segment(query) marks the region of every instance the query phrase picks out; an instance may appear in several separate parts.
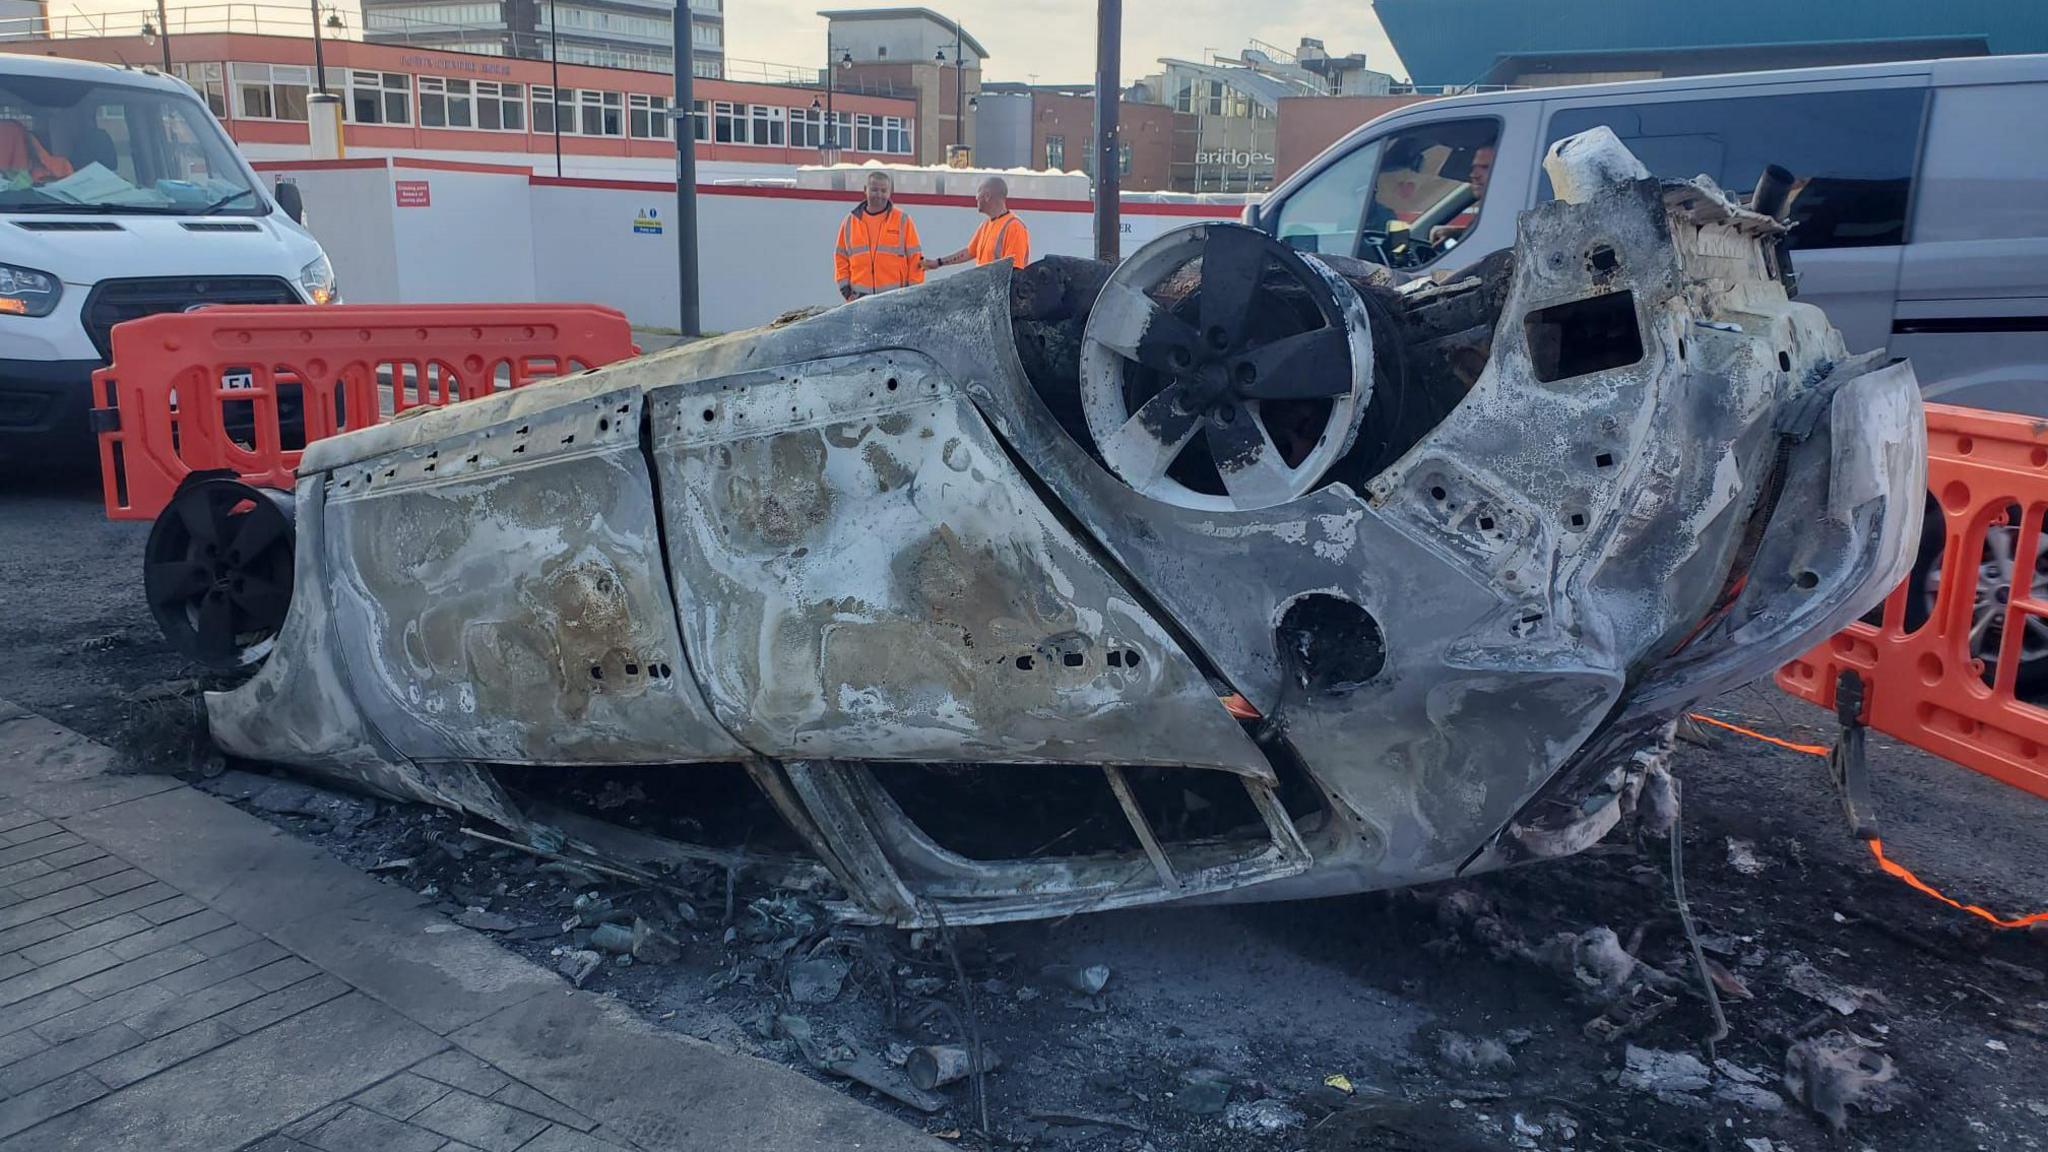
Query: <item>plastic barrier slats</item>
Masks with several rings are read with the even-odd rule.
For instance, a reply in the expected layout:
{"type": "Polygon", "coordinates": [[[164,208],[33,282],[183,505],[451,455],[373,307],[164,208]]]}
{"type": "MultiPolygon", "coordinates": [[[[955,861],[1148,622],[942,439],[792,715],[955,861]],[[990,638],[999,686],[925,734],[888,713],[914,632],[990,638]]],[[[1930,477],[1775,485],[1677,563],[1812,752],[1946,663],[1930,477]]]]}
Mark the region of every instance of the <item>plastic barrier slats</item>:
{"type": "Polygon", "coordinates": [[[1929,515],[1928,533],[1943,533],[1939,571],[1900,586],[1882,606],[1882,624],[1855,623],[1779,671],[1777,682],[1785,691],[1832,710],[1838,678],[1853,669],[1866,681],[1866,723],[1882,732],[2029,792],[2048,798],[2048,709],[2018,698],[2019,689],[2042,692],[2048,685],[2021,685],[2021,649],[2032,622],[2036,645],[2048,640],[2048,576],[2042,575],[2042,523],[2048,512],[2048,424],[2025,417],[1928,404],[1929,487],[1940,516],[1929,515]],[[1973,644],[1990,636],[1997,640],[1995,666],[1973,656],[1973,644]]]}
{"type": "Polygon", "coordinates": [[[94,374],[93,385],[105,507],[110,518],[148,520],[159,514],[187,474],[226,468],[256,486],[289,487],[306,443],[375,424],[414,407],[437,406],[600,366],[636,355],[627,319],[617,310],[594,305],[380,305],[221,307],[145,317],[118,325],[112,330],[112,363],[94,374]]]}

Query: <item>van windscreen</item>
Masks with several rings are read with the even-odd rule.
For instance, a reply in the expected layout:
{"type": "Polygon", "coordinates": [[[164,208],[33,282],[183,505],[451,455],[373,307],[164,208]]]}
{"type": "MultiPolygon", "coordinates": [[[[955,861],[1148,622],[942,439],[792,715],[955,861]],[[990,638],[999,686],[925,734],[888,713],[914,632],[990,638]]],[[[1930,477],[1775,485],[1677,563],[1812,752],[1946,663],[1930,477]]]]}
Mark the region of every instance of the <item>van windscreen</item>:
{"type": "Polygon", "coordinates": [[[261,215],[270,208],[248,181],[231,148],[203,105],[191,95],[135,86],[17,75],[0,77],[0,211],[114,214],[261,215]]]}

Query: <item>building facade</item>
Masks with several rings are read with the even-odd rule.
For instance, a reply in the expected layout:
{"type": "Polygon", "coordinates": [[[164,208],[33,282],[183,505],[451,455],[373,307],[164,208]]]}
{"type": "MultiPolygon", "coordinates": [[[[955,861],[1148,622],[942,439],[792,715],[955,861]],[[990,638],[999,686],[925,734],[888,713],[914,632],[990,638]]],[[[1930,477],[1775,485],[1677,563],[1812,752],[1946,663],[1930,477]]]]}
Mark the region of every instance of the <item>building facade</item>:
{"type": "MultiPolygon", "coordinates": [[[[323,45],[327,89],[343,97],[345,154],[453,160],[520,167],[545,175],[560,175],[673,180],[675,151],[670,132],[671,73],[560,64],[560,91],[553,86],[556,66],[544,61],[359,41],[329,41],[323,45]]],[[[307,97],[318,85],[311,39],[222,32],[172,37],[173,71],[201,94],[243,152],[256,161],[310,157],[307,97]]],[[[793,174],[798,166],[817,163],[826,128],[817,88],[705,79],[695,83],[695,126],[700,172],[705,180],[793,174]]],[[[907,162],[919,133],[915,100],[840,93],[836,105],[846,146],[841,160],[907,162]]],[[[156,50],[136,36],[15,42],[7,49],[110,62],[155,58],[156,50]]]]}
{"type": "Polygon", "coordinates": [[[1293,97],[1327,97],[1334,94],[1383,95],[1393,90],[1391,75],[1366,68],[1363,55],[1331,58],[1319,40],[1304,37],[1300,50],[1293,54],[1257,42],[1234,57],[1217,54],[1205,61],[1162,57],[1163,71],[1143,79],[1134,91],[1139,100],[1164,105],[1176,113],[1171,189],[1190,192],[1261,192],[1272,188],[1282,174],[1279,165],[1279,117],[1283,100],[1293,97]]]}
{"type": "Polygon", "coordinates": [[[890,96],[907,96],[916,101],[918,122],[925,128],[916,145],[916,163],[929,165],[946,164],[953,149],[965,148],[971,157],[975,144],[975,111],[982,85],[982,64],[988,54],[977,39],[953,20],[924,7],[820,11],[828,23],[828,59],[835,70],[838,91],[890,96]]]}
{"type": "MultiPolygon", "coordinates": [[[[568,63],[656,72],[673,71],[673,39],[678,0],[361,0],[364,38],[370,42],[526,59],[556,59],[568,63]]],[[[694,75],[707,78],[724,76],[724,0],[687,0],[691,25],[694,75]]]]}
{"type": "Polygon", "coordinates": [[[1519,0],[1375,0],[1375,12],[1416,85],[1549,85],[1957,56],[2048,52],[2048,5],[2030,0],[1828,0],[1725,0],[1708,10],[1676,0],[1552,0],[1538,5],[1519,0]]]}

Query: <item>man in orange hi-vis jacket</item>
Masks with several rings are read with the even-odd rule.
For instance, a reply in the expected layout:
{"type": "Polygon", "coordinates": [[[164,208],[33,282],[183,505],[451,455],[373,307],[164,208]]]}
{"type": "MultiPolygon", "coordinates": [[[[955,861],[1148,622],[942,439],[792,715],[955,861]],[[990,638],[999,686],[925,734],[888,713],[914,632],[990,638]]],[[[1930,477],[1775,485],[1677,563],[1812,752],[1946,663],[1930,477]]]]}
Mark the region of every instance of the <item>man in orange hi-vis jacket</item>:
{"type": "Polygon", "coordinates": [[[867,177],[864,199],[843,222],[839,230],[834,259],[837,286],[843,299],[848,300],[925,282],[925,262],[916,227],[908,215],[891,203],[893,184],[887,173],[873,172],[867,177]]]}
{"type": "Polygon", "coordinates": [[[987,218],[977,229],[966,248],[947,256],[925,260],[925,268],[932,269],[973,261],[978,267],[1002,259],[1009,259],[1017,269],[1029,263],[1029,233],[1021,219],[1009,210],[1007,202],[1007,183],[999,177],[988,177],[977,189],[977,209],[987,218]]]}

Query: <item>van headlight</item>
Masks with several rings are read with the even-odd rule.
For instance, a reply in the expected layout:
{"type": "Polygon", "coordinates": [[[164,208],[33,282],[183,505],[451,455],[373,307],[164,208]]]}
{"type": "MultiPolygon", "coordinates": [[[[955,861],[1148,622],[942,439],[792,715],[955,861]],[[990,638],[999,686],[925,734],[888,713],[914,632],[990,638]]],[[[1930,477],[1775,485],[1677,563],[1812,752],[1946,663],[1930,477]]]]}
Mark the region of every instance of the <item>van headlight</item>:
{"type": "Polygon", "coordinates": [[[307,297],[312,303],[319,305],[340,303],[340,299],[335,273],[327,257],[323,254],[301,269],[301,283],[307,297]]]}
{"type": "Polygon", "coordinates": [[[14,315],[37,317],[49,315],[55,308],[62,291],[59,279],[48,273],[11,265],[0,263],[0,315],[14,315]]]}

